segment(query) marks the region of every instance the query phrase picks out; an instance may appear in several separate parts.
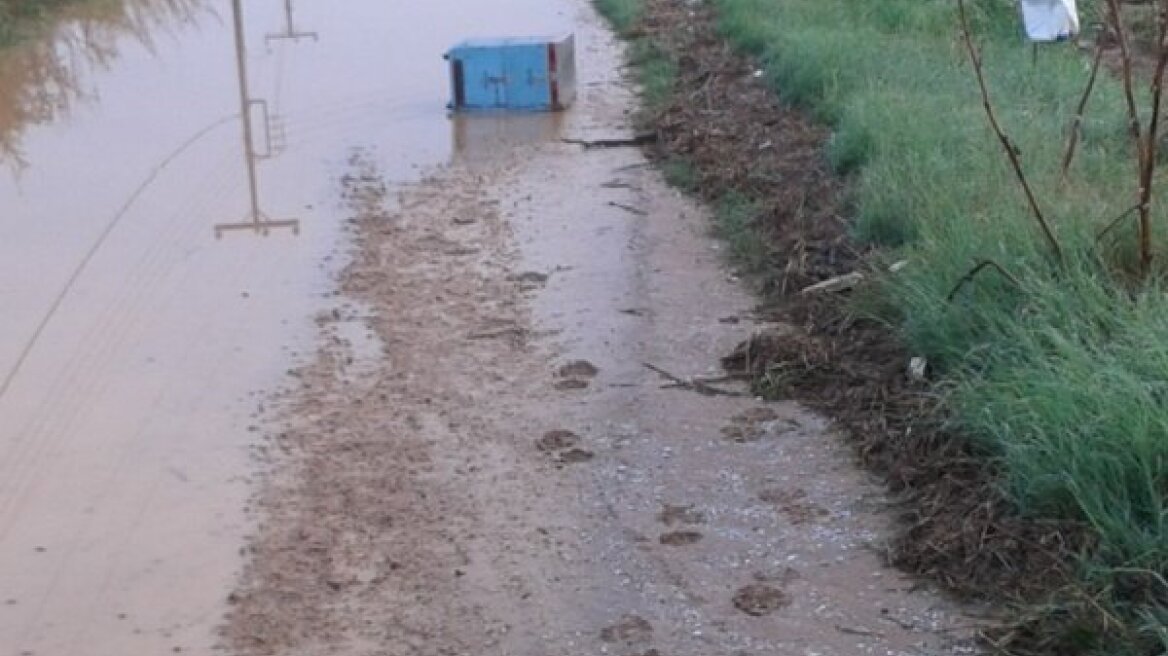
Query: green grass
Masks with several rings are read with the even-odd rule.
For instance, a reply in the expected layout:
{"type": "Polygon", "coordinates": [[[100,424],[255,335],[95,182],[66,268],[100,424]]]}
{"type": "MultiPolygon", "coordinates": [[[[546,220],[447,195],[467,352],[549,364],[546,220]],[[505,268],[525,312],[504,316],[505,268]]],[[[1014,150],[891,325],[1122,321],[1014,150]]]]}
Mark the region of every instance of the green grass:
{"type": "Polygon", "coordinates": [[[637,79],[641,88],[642,109],[641,122],[648,122],[671,100],[677,77],[677,67],[675,61],[648,39],[639,39],[633,43],[630,56],[630,63],[634,65],[637,72],[637,79]]]}
{"type": "MultiPolygon", "coordinates": [[[[995,104],[1067,255],[1064,266],[1054,263],[986,119],[970,66],[957,35],[955,2],[941,0],[714,0],[726,38],[758,59],[779,96],[835,128],[826,155],[838,171],[853,174],[854,237],[882,248],[882,257],[909,260],[909,267],[881,281],[872,298],[859,300],[895,329],[915,354],[930,358],[955,427],[1001,465],[1003,489],[1025,517],[1079,521],[1094,530],[1098,546],[1082,558],[1081,587],[1121,623],[1082,625],[1064,639],[1110,654],[1168,654],[1168,446],[1168,302],[1163,277],[1134,285],[1134,230],[1128,225],[1097,243],[1095,233],[1132,205],[1135,193],[1133,151],[1126,134],[1119,83],[1102,79],[1087,116],[1078,158],[1065,183],[1058,167],[1073,109],[1086,80],[1088,61],[1069,46],[1044,47],[1035,62],[1019,37],[1015,11],[1010,0],[968,0],[995,104]],[[976,262],[992,258],[1018,282],[989,270],[948,299],[956,284],[976,262]]],[[[764,269],[769,262],[750,200],[731,195],[716,207],[716,230],[743,269],[764,269]]],[[[668,100],[676,70],[665,55],[640,39],[633,47],[650,108],[668,100]]],[[[631,34],[643,10],[641,0],[596,0],[620,31],[631,34]]],[[[1168,259],[1168,214],[1161,192],[1156,200],[1156,249],[1168,259]]],[[[667,161],[666,178],[684,190],[696,177],[685,162],[667,161]]],[[[1086,18],[1097,8],[1089,2],[1080,4],[1086,18]]]]}
{"type": "Polygon", "coordinates": [[[596,7],[612,24],[619,33],[626,34],[635,27],[640,20],[644,12],[644,5],[643,0],[595,0],[596,7]]]}
{"type": "Polygon", "coordinates": [[[649,124],[672,97],[677,77],[677,66],[675,61],[650,38],[639,35],[637,29],[645,11],[644,0],[593,0],[597,9],[612,25],[617,32],[630,39],[629,63],[633,66],[641,92],[642,107],[638,119],[638,123],[649,124]]]}
{"type": "Polygon", "coordinates": [[[680,158],[670,158],[661,162],[659,166],[667,183],[681,190],[692,193],[698,191],[699,179],[699,174],[691,162],[680,158]]]}
{"type": "Polygon", "coordinates": [[[755,201],[734,192],[729,192],[720,198],[714,208],[714,234],[727,244],[730,258],[744,273],[753,276],[765,275],[770,263],[770,251],[767,240],[760,237],[761,226],[759,206],[755,201]]]}
{"type": "MultiPolygon", "coordinates": [[[[1102,79],[1087,116],[1079,155],[1066,184],[1059,184],[1059,164],[1070,118],[1086,79],[1089,62],[1067,45],[1043,48],[1035,64],[1017,33],[1014,10],[1006,0],[969,0],[994,101],[1068,256],[1065,268],[1054,264],[1003,154],[988,127],[973,75],[957,35],[955,2],[941,0],[716,0],[724,33],[735,44],[759,59],[779,95],[835,127],[828,155],[838,169],[855,173],[855,236],[909,260],[911,266],[881,282],[888,320],[912,349],[942,371],[955,426],[1004,464],[1004,485],[1020,514],[1085,522],[1098,536],[1098,548],[1083,561],[1083,584],[1128,621],[1106,653],[1161,653],[1168,591],[1157,577],[1168,574],[1168,297],[1161,281],[1131,285],[1134,231],[1125,227],[1101,245],[1094,233],[1133,204],[1136,178],[1118,83],[1102,79]],[[949,292],[974,263],[988,257],[1007,269],[1021,285],[987,271],[948,302],[949,292]]],[[[1163,193],[1156,198],[1157,250],[1168,259],[1168,222],[1163,193]]]]}

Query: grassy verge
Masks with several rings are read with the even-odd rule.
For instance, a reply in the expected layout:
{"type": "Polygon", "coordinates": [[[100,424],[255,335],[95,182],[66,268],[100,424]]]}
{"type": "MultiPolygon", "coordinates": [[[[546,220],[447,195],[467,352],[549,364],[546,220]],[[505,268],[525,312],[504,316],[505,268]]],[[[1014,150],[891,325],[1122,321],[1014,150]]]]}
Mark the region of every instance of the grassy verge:
{"type": "MultiPolygon", "coordinates": [[[[1035,60],[1018,39],[1013,7],[1003,0],[970,0],[994,100],[1068,257],[1064,267],[1053,263],[986,121],[968,63],[956,39],[956,12],[952,2],[909,0],[714,0],[726,38],[755,57],[778,94],[835,128],[827,152],[833,167],[853,178],[854,238],[910,265],[880,279],[865,301],[916,355],[928,357],[953,430],[971,439],[978,454],[1002,472],[1000,484],[1014,514],[1034,520],[1080,523],[1093,534],[1092,547],[1083,553],[1074,590],[1036,612],[1074,618],[1065,634],[1049,641],[1065,653],[1158,654],[1168,652],[1168,394],[1168,301],[1161,276],[1149,283],[1134,283],[1134,231],[1126,225],[1099,241],[1096,233],[1133,204],[1136,181],[1120,91],[1114,80],[1103,80],[1090,107],[1077,162],[1064,182],[1058,169],[1067,127],[1087,75],[1085,58],[1068,47],[1045,48],[1035,60]],[[978,261],[991,260],[1009,275],[990,269],[960,289],[957,284],[978,261]]],[[[742,261],[765,266],[748,198],[727,197],[717,209],[722,231],[742,261]]],[[[635,22],[641,0],[598,0],[603,10],[618,6],[635,22]]],[[[1165,253],[1167,226],[1163,198],[1156,198],[1159,253],[1165,253]]]]}
{"type": "Polygon", "coordinates": [[[595,0],[596,7],[611,23],[616,30],[623,35],[628,35],[639,23],[643,17],[645,9],[644,0],[595,0]]]}
{"type": "Polygon", "coordinates": [[[642,112],[639,118],[641,123],[648,123],[657,110],[667,102],[671,96],[677,75],[675,61],[649,38],[645,38],[639,31],[645,16],[646,6],[643,0],[595,0],[596,7],[611,23],[618,33],[630,41],[631,47],[629,62],[636,72],[636,78],[641,87],[642,112]]]}
{"type": "MultiPolygon", "coordinates": [[[[645,17],[646,9],[645,0],[594,0],[598,9],[621,35],[631,41],[630,63],[634,68],[636,78],[640,86],[642,104],[638,120],[648,127],[662,108],[672,101],[678,77],[678,64],[673,56],[639,29],[645,17]]],[[[767,266],[767,245],[758,238],[757,226],[758,213],[751,200],[745,196],[731,193],[718,201],[715,208],[715,234],[729,244],[731,257],[742,270],[752,274],[765,275],[767,266]]],[[[699,192],[699,174],[693,163],[683,157],[672,156],[658,163],[666,179],[674,187],[692,193],[699,192]]]]}
{"type": "MultiPolygon", "coordinates": [[[[855,237],[898,252],[911,266],[881,282],[883,316],[915,352],[927,357],[941,375],[955,426],[1001,463],[1005,487],[1018,513],[1038,519],[1073,520],[1089,526],[1098,542],[1082,563],[1082,586],[1119,624],[1108,637],[1084,631],[1079,646],[1108,652],[1159,653],[1168,648],[1168,382],[1168,302],[1161,279],[1133,285],[1133,232],[1125,228],[1099,243],[1097,233],[1132,204],[1136,185],[1119,84],[1105,79],[1089,111],[1082,150],[1067,182],[1060,181],[1059,164],[1067,127],[1086,78],[1083,56],[1066,47],[1044,50],[1035,61],[1017,37],[1013,11],[1000,1],[974,3],[993,97],[1069,257],[1065,268],[1053,264],[984,117],[968,63],[954,41],[955,12],[951,3],[888,0],[872,4],[854,0],[717,0],[725,35],[761,60],[776,90],[835,126],[830,155],[838,168],[857,171],[855,237]],[[949,298],[956,284],[977,261],[994,260],[1013,276],[984,275],[949,298]]],[[[1157,199],[1157,224],[1168,230],[1162,197],[1157,199]]]]}

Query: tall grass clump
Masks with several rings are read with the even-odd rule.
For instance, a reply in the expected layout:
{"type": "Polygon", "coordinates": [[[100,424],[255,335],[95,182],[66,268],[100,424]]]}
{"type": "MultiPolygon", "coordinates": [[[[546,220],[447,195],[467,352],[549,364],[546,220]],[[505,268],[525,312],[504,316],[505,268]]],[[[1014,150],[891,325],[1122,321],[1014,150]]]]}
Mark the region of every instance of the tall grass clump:
{"type": "Polygon", "coordinates": [[[644,0],[594,0],[597,9],[613,26],[619,33],[626,34],[633,29],[644,13],[644,0]]]}
{"type": "MultiPolygon", "coordinates": [[[[1153,249],[1158,256],[1151,271],[1141,271],[1134,217],[1121,221],[1101,239],[1099,233],[1130,210],[1137,197],[1136,161],[1120,82],[1101,74],[1084,121],[1077,155],[1064,180],[1060,167],[1069,127],[1090,71],[1091,58],[1068,44],[1045,46],[1035,54],[1021,39],[1014,3],[1002,0],[967,1],[993,104],[1063,252],[1056,258],[1039,229],[998,141],[991,131],[958,27],[956,4],[949,0],[714,0],[725,36],[758,59],[780,97],[831,124],[835,131],[826,155],[838,169],[856,174],[854,230],[858,239],[894,252],[911,265],[881,282],[880,295],[894,301],[885,317],[916,355],[927,357],[942,379],[954,425],[1002,468],[1004,489],[1021,515],[1083,524],[1094,534],[1096,546],[1081,565],[1083,591],[1109,614],[1107,639],[1093,642],[1105,653],[1163,653],[1168,600],[1168,373],[1168,291],[1164,287],[1168,245],[1167,198],[1157,189],[1152,200],[1153,249]],[[978,262],[995,263],[965,285],[957,285],[978,262]]],[[[1147,84],[1142,84],[1138,101],[1147,121],[1147,84]]],[[[1081,8],[1090,18],[1094,2],[1081,8]]]]}
{"type": "Polygon", "coordinates": [[[630,40],[629,62],[634,68],[641,90],[642,110],[639,117],[640,123],[650,123],[659,110],[665,106],[671,98],[675,87],[678,73],[676,61],[651,38],[640,34],[638,27],[646,12],[645,0],[592,0],[597,9],[610,23],[617,32],[630,40]]]}

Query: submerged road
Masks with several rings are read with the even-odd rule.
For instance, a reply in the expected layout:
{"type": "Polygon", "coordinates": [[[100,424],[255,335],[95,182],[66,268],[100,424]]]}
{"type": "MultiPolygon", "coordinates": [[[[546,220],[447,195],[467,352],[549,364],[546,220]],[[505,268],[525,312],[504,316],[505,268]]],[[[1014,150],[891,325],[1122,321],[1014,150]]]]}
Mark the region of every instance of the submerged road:
{"type": "Polygon", "coordinates": [[[644,363],[681,377],[718,376],[717,359],[754,331],[750,297],[724,265],[703,210],[667,187],[636,148],[583,150],[560,139],[627,136],[634,100],[618,44],[586,3],[575,0],[345,0],[125,0],[67,16],[42,40],[0,54],[0,506],[0,656],[432,654],[813,655],[968,653],[955,609],[883,567],[877,549],[887,530],[883,494],[855,470],[827,421],[792,403],[763,404],[726,382],[730,396],[706,397],[674,384],[644,363]],[[466,36],[571,32],[577,37],[581,99],[564,115],[449,119],[444,50],[466,36]]]}

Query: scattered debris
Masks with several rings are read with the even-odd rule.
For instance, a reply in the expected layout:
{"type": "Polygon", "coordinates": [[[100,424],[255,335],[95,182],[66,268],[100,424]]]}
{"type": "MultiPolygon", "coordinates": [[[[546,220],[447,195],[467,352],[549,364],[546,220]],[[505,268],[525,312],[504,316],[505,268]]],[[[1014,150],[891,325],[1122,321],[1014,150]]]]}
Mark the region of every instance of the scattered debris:
{"type": "Polygon", "coordinates": [[[759,493],[758,497],[761,501],[772,504],[794,525],[801,525],[830,516],[830,511],[823,507],[808,500],[808,495],[806,491],[798,488],[792,489],[768,488],[759,493]]]}
{"type": "Polygon", "coordinates": [[[557,381],[553,386],[555,390],[562,391],[571,391],[587,389],[590,385],[590,382],[586,380],[576,379],[568,379],[557,381]]]}
{"type": "Polygon", "coordinates": [[[692,505],[686,506],[680,506],[665,504],[662,510],[657,519],[668,527],[677,524],[698,525],[706,523],[705,515],[701,512],[695,509],[692,505]]]}
{"type": "Polygon", "coordinates": [[[632,189],[634,188],[632,184],[623,181],[617,180],[612,180],[614,181],[607,182],[601,185],[602,188],[611,189],[632,189]]]}
{"type": "Polygon", "coordinates": [[[569,449],[575,447],[580,441],[579,435],[571,431],[561,429],[547,432],[543,437],[539,438],[536,442],[537,449],[543,452],[552,452],[569,449]]]}
{"type": "MultiPolygon", "coordinates": [[[[752,336],[722,360],[727,372],[751,376],[757,392],[797,399],[833,416],[851,437],[863,462],[886,477],[892,492],[912,492],[903,532],[889,547],[890,561],[910,571],[929,575],[951,590],[976,596],[1006,595],[1012,598],[1042,595],[1071,581],[1069,566],[1085,545],[1085,532],[1076,526],[1037,523],[1016,517],[995,482],[995,470],[973,452],[973,446],[937,425],[936,399],[928,397],[904,373],[909,356],[885,326],[850,316],[832,294],[796,293],[820,282],[859,270],[862,252],[851,240],[846,215],[846,181],[833,173],[823,153],[832,131],[780,101],[749,58],[730,53],[718,32],[715,9],[707,4],[677,6],[652,0],[650,36],[657,47],[682,60],[673,100],[654,117],[661,136],[656,152],[660,158],[682,157],[693,165],[696,194],[713,201],[732,191],[752,200],[772,261],[788,264],[763,276],[764,291],[779,302],[766,313],[795,325],[777,324],[752,336]],[[760,151],[753,146],[768,140],[776,146],[760,151]]],[[[897,261],[889,270],[901,271],[909,264],[897,261]]]]}
{"type": "Polygon", "coordinates": [[[842,625],[836,625],[836,629],[841,633],[866,637],[875,637],[882,638],[885,636],[881,632],[861,627],[850,627],[842,625]]]}
{"type": "Polygon", "coordinates": [[[477,332],[469,334],[467,338],[473,340],[498,339],[508,337],[515,339],[523,339],[528,335],[527,331],[518,327],[510,327],[491,331],[477,332]]]}
{"type": "Polygon", "coordinates": [[[653,627],[649,621],[638,615],[630,614],[621,617],[617,623],[603,629],[600,633],[600,639],[605,642],[631,644],[646,642],[652,639],[653,627]]]}
{"type": "Polygon", "coordinates": [[[444,255],[455,257],[463,257],[481,254],[481,249],[474,247],[454,247],[444,251],[444,255]]]}
{"type": "Polygon", "coordinates": [[[791,604],[792,600],[785,592],[773,586],[761,584],[751,584],[740,589],[733,598],[733,604],[739,610],[749,615],[757,617],[768,615],[791,604]]]}
{"type": "Polygon", "coordinates": [[[599,369],[589,361],[583,360],[577,360],[564,365],[558,370],[558,376],[565,378],[595,378],[599,373],[599,369]]]}
{"type": "Polygon", "coordinates": [[[498,319],[485,322],[474,331],[467,335],[467,339],[474,340],[484,340],[510,338],[518,345],[526,341],[530,334],[528,330],[519,326],[514,320],[504,319],[498,319]]]}
{"type": "MultiPolygon", "coordinates": [[[[722,434],[728,439],[738,443],[759,442],[767,433],[775,430],[780,419],[779,414],[770,408],[762,407],[749,410],[732,418],[730,424],[721,430],[722,434]]],[[[787,419],[787,425],[791,430],[799,427],[798,423],[787,419]]]]}
{"type": "Polygon", "coordinates": [[[551,277],[547,274],[533,271],[529,271],[508,277],[510,281],[528,284],[545,284],[551,277]]]}
{"type": "Polygon", "coordinates": [[[695,544],[703,539],[703,534],[697,531],[687,530],[689,531],[677,531],[666,533],[660,536],[659,541],[662,545],[671,546],[686,546],[695,544]]]}
{"type": "Polygon", "coordinates": [[[913,357],[910,361],[908,370],[910,379],[916,382],[922,382],[926,380],[926,376],[928,364],[927,360],[922,357],[913,357]]]}
{"type": "Polygon", "coordinates": [[[561,140],[563,143],[582,146],[586,149],[603,148],[639,147],[657,143],[659,136],[655,133],[642,133],[629,138],[615,138],[591,140],[585,140],[566,138],[561,140]]]}
{"type": "Polygon", "coordinates": [[[694,391],[707,396],[719,396],[742,397],[747,395],[740,392],[726,390],[715,387],[700,379],[694,378],[688,379],[683,379],[650,363],[644,363],[645,367],[663,377],[671,381],[672,384],[664,387],[676,387],[694,391]]]}
{"type": "Polygon", "coordinates": [[[804,288],[802,294],[827,293],[835,293],[852,290],[864,280],[865,276],[861,273],[856,272],[840,275],[804,288]]]}
{"type": "Polygon", "coordinates": [[[650,213],[648,211],[613,201],[607,203],[612,206],[638,216],[646,216],[650,213]]]}
{"type": "Polygon", "coordinates": [[[554,388],[561,391],[581,390],[589,387],[592,379],[599,375],[599,369],[589,362],[584,360],[577,360],[564,365],[557,370],[556,375],[559,380],[554,384],[554,388]]]}
{"type": "Polygon", "coordinates": [[[592,452],[584,449],[574,448],[563,452],[559,454],[557,460],[564,464],[577,464],[591,461],[596,455],[592,452]]]}

